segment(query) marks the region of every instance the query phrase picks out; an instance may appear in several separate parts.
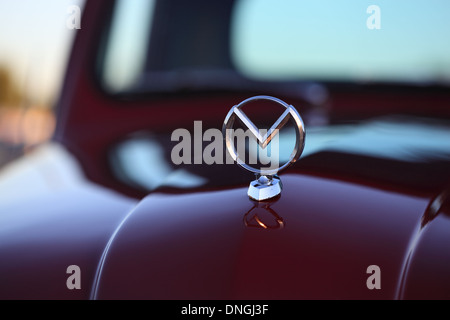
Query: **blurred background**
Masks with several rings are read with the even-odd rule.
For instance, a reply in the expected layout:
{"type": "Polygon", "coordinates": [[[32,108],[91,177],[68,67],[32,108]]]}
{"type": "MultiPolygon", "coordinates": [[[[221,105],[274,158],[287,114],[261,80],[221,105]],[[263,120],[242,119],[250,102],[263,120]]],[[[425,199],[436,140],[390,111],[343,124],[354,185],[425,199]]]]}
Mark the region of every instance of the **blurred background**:
{"type": "Polygon", "coordinates": [[[0,168],[9,162],[25,153],[33,147],[44,142],[50,138],[53,132],[55,123],[53,111],[62,83],[65,69],[72,42],[77,30],[68,28],[66,22],[71,16],[70,7],[74,5],[83,9],[84,0],[18,0],[14,1],[6,0],[0,0],[0,168]]]}

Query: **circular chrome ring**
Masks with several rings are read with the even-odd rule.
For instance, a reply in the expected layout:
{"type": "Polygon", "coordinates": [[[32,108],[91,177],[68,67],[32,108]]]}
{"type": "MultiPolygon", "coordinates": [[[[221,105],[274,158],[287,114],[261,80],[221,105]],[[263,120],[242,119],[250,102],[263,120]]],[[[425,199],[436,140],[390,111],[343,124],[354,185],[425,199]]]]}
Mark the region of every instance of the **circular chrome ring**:
{"type": "Polygon", "coordinates": [[[305,131],[303,121],[300,115],[294,107],[277,98],[269,96],[255,96],[243,101],[231,109],[225,119],[223,126],[223,133],[227,149],[233,160],[237,162],[240,166],[249,171],[259,175],[274,175],[296,162],[300,157],[303,151],[305,142],[305,131]],[[287,110],[286,117],[289,116],[295,121],[296,141],[294,149],[291,154],[289,160],[283,165],[277,169],[267,170],[256,169],[248,165],[240,159],[234,146],[232,130],[236,117],[236,111],[240,111],[243,106],[251,102],[257,101],[260,100],[268,100],[276,103],[282,106],[287,110]]]}

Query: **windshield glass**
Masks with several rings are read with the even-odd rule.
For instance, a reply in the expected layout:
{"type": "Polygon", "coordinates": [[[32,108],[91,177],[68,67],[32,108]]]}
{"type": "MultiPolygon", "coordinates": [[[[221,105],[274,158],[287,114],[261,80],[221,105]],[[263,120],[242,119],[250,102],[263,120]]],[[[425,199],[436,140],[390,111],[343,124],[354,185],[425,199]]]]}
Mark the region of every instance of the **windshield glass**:
{"type": "Polygon", "coordinates": [[[384,81],[425,81],[450,82],[450,21],[449,17],[450,1],[446,0],[379,0],[375,1],[335,0],[285,0],[281,1],[267,0],[242,0],[237,3],[234,14],[232,43],[234,61],[239,70],[252,77],[270,79],[304,78],[341,80],[384,81]]]}
{"type": "Polygon", "coordinates": [[[158,90],[175,82],[179,86],[196,84],[212,86],[226,82],[230,84],[230,76],[238,75],[250,80],[273,81],[311,80],[317,81],[374,82],[392,82],[450,84],[450,42],[448,36],[450,29],[450,1],[446,0],[378,0],[374,1],[336,0],[225,0],[218,2],[200,0],[194,1],[118,0],[115,7],[103,61],[101,78],[106,88],[114,92],[128,91],[142,86],[158,90]]]}

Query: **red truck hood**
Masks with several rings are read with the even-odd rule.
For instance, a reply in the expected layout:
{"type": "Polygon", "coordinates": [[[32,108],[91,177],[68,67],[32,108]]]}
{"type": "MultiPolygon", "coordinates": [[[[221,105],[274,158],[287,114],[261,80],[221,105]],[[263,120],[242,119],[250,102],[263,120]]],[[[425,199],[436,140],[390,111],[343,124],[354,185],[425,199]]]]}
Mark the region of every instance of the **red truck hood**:
{"type": "Polygon", "coordinates": [[[153,194],[144,199],[125,220],[112,239],[105,253],[93,297],[100,299],[134,298],[139,299],[291,299],[314,298],[336,299],[361,298],[396,298],[400,293],[411,241],[420,230],[420,221],[428,205],[428,200],[348,183],[299,174],[282,175],[284,190],[282,195],[276,202],[257,205],[246,196],[246,188],[177,195],[153,194]],[[367,269],[371,264],[381,267],[382,290],[369,290],[366,285],[367,269]]]}

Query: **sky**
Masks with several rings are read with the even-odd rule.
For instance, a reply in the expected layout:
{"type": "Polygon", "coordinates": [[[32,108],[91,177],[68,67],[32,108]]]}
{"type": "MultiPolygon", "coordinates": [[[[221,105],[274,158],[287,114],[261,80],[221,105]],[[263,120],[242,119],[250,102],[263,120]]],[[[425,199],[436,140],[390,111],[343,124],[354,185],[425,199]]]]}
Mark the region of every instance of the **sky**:
{"type": "Polygon", "coordinates": [[[77,31],[68,29],[65,22],[70,17],[69,6],[76,5],[82,9],[84,0],[0,0],[0,65],[5,65],[10,68],[18,85],[26,89],[34,103],[48,103],[53,101],[60,87],[69,49],[74,36],[77,31]]]}

